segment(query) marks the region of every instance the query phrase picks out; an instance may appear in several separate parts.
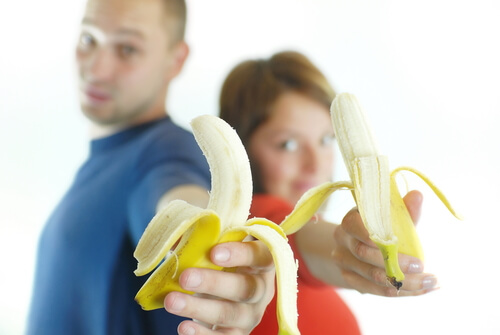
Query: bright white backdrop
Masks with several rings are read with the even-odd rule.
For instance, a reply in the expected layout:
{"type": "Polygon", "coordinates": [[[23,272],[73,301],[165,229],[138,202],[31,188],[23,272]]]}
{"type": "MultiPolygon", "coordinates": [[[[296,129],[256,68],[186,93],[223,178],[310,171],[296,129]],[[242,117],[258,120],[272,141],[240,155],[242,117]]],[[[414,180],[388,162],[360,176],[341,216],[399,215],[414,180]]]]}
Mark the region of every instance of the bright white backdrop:
{"type": "MultiPolygon", "coordinates": [[[[217,94],[224,76],[233,65],[246,57],[266,57],[278,50],[292,49],[304,52],[322,69],[338,91],[355,93],[365,107],[382,147],[394,166],[411,165],[428,174],[443,190],[467,220],[461,222],[452,218],[422,183],[410,178],[410,186],[421,189],[425,195],[424,211],[419,227],[427,257],[427,270],[440,277],[441,290],[422,297],[389,299],[341,291],[358,318],[364,334],[500,334],[498,307],[494,309],[500,299],[497,282],[500,275],[498,241],[500,230],[496,210],[500,203],[499,160],[500,64],[499,60],[500,4],[495,0],[422,0],[417,2],[404,0],[259,0],[249,1],[211,0],[188,0],[190,15],[188,39],[193,51],[185,69],[172,88],[168,107],[175,119],[185,127],[191,118],[202,113],[217,114],[217,94]]],[[[22,334],[30,296],[38,235],[46,218],[70,182],[75,171],[87,154],[86,122],[79,112],[74,82],[73,50],[83,1],[39,0],[1,2],[0,7],[0,190],[0,241],[1,267],[0,334],[22,334]]],[[[331,216],[338,220],[351,204],[346,192],[334,197],[331,216]]],[[[343,167],[339,162],[336,177],[345,178],[343,167]]]]}

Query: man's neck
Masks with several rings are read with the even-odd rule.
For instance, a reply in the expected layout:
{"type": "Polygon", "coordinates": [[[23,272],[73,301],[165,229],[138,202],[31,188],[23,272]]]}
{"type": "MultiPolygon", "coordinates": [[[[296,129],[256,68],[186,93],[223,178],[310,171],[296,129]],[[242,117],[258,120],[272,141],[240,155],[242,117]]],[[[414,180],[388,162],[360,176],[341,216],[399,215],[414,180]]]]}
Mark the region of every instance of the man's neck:
{"type": "Polygon", "coordinates": [[[112,124],[101,124],[93,122],[90,123],[89,131],[89,135],[91,139],[97,139],[107,137],[129,128],[157,120],[166,116],[166,112],[161,113],[156,113],[151,115],[147,117],[143,117],[135,120],[131,122],[127,122],[112,124]]]}

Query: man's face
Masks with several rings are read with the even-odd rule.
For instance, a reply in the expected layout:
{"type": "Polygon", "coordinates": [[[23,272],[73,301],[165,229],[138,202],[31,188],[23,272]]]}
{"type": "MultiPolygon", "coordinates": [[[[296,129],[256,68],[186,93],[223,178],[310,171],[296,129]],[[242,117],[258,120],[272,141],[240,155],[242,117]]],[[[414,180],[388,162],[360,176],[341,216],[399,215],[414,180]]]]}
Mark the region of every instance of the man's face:
{"type": "Polygon", "coordinates": [[[137,123],[154,113],[163,112],[167,85],[171,78],[170,73],[173,61],[172,48],[165,22],[168,18],[160,0],[89,0],[85,12],[81,27],[81,32],[76,51],[76,56],[79,73],[79,89],[81,106],[85,115],[95,123],[105,125],[128,125],[137,123]]]}

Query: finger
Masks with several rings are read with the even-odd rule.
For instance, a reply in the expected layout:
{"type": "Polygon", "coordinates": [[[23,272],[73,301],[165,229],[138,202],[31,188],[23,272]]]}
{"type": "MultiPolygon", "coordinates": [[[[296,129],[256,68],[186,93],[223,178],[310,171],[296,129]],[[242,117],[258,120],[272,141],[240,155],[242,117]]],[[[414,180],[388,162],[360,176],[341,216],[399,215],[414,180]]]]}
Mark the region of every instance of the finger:
{"type": "Polygon", "coordinates": [[[409,192],[408,192],[403,199],[412,219],[412,221],[416,224],[418,221],[420,217],[421,213],[421,208],[423,200],[423,194],[418,191],[414,190],[409,192]]]}
{"type": "MultiPolygon", "coordinates": [[[[365,245],[361,242],[358,242],[357,246],[351,250],[344,247],[337,247],[332,255],[334,261],[339,268],[353,272],[374,283],[381,285],[386,285],[386,276],[385,267],[382,255],[378,248],[373,248],[365,245]]],[[[398,257],[398,262],[402,271],[407,275],[422,273],[424,267],[422,261],[417,258],[400,254],[398,257]]]]}
{"type": "Polygon", "coordinates": [[[226,328],[252,329],[260,320],[260,315],[255,315],[251,305],[235,303],[223,300],[218,300],[195,296],[174,291],[170,293],[165,297],[164,304],[166,310],[171,313],[185,317],[198,320],[204,323],[226,328]]]}
{"type": "Polygon", "coordinates": [[[179,324],[177,331],[179,335],[216,335],[229,334],[233,335],[240,334],[246,334],[249,332],[244,332],[237,330],[233,328],[220,328],[216,326],[203,325],[195,321],[187,320],[179,324]]]}
{"type": "MultiPolygon", "coordinates": [[[[374,265],[362,260],[358,259],[354,254],[347,250],[344,251],[338,250],[333,254],[333,260],[340,269],[347,272],[354,273],[377,285],[385,285],[386,279],[385,269],[381,266],[374,265]]],[[[352,288],[357,289],[359,288],[346,280],[346,283],[352,288]]]]}
{"type": "Polygon", "coordinates": [[[397,289],[394,287],[385,283],[387,281],[384,274],[382,281],[374,282],[372,277],[370,280],[363,276],[358,273],[353,271],[343,270],[342,273],[344,280],[350,287],[354,288],[361,293],[366,294],[366,293],[376,295],[389,297],[393,297],[397,296],[397,289]]]}
{"type": "MultiPolygon", "coordinates": [[[[343,222],[335,231],[335,239],[338,244],[347,247],[353,255],[360,260],[376,266],[383,267],[384,265],[383,258],[379,250],[374,243],[370,240],[368,232],[365,229],[360,216],[356,209],[353,209],[345,216],[343,222]]],[[[409,208],[410,214],[415,223],[420,215],[420,211],[423,198],[422,194],[417,191],[411,191],[406,195],[405,200],[409,208]]],[[[403,272],[410,271],[414,273],[423,271],[423,265],[421,261],[413,257],[400,255],[400,267],[403,272]]]]}
{"type": "Polygon", "coordinates": [[[373,281],[364,277],[353,271],[343,271],[342,275],[346,283],[357,289],[359,292],[388,297],[394,297],[417,296],[425,294],[439,289],[439,285],[435,277],[431,275],[425,274],[410,275],[405,278],[402,288],[398,291],[387,279],[382,283],[373,281]]]}
{"type": "Polygon", "coordinates": [[[227,267],[250,267],[262,271],[269,271],[274,268],[272,255],[266,245],[259,241],[252,241],[250,242],[229,242],[220,244],[212,248],[210,256],[213,263],[220,266],[227,267]]]}
{"type": "Polygon", "coordinates": [[[369,239],[369,234],[364,225],[359,212],[357,208],[353,208],[344,217],[340,226],[347,234],[351,236],[355,239],[361,241],[366,244],[374,246],[376,245],[369,239]]]}
{"type": "Polygon", "coordinates": [[[226,272],[208,269],[194,268],[190,268],[183,271],[179,278],[179,282],[182,288],[186,290],[198,293],[205,294],[220,298],[238,302],[247,302],[252,303],[261,300],[265,291],[265,282],[260,276],[256,276],[244,273],[240,273],[226,272]]]}
{"type": "Polygon", "coordinates": [[[337,262],[342,263],[342,257],[347,257],[349,253],[359,260],[376,266],[382,267],[384,264],[383,258],[381,253],[374,243],[370,241],[369,244],[362,241],[366,239],[351,228],[347,227],[348,231],[347,232],[345,223],[352,220],[356,221],[359,220],[354,218],[350,219],[347,215],[344,221],[334,232],[334,238],[336,243],[336,247],[334,251],[334,257],[338,258],[337,262]]]}
{"type": "MultiPolygon", "coordinates": [[[[399,255],[399,261],[401,269],[405,273],[405,278],[399,295],[406,296],[423,294],[429,292],[438,288],[438,283],[436,277],[430,274],[423,273],[423,264],[419,259],[404,255],[399,255]]],[[[350,270],[350,272],[366,280],[363,285],[375,289],[375,294],[389,296],[393,296],[393,290],[385,287],[392,287],[387,279],[387,275],[384,267],[377,267],[361,261],[353,257],[344,264],[344,270],[350,270]],[[377,285],[372,287],[370,284],[377,285]],[[384,288],[375,288],[379,286],[384,288]]],[[[348,285],[356,285],[356,282],[352,282],[344,278],[348,285]]],[[[365,293],[374,293],[368,291],[365,293]]]]}
{"type": "Polygon", "coordinates": [[[421,292],[426,293],[435,290],[439,288],[439,284],[437,279],[434,275],[426,273],[422,273],[418,274],[406,275],[403,281],[403,285],[401,289],[402,293],[410,294],[413,292],[421,292]]]}
{"type": "Polygon", "coordinates": [[[202,325],[190,320],[188,320],[180,323],[177,330],[179,335],[204,335],[213,334],[212,330],[202,325]]]}

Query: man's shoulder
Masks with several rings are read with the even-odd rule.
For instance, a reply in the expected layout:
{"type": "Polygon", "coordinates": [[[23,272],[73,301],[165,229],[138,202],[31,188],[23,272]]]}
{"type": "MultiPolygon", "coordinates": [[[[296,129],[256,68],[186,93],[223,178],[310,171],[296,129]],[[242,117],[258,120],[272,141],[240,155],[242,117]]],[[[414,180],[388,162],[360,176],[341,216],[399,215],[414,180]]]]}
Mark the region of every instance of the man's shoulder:
{"type": "Polygon", "coordinates": [[[169,119],[159,121],[147,131],[142,138],[140,146],[139,160],[165,161],[171,164],[176,161],[189,162],[193,164],[204,166],[206,162],[201,150],[196,141],[193,134],[189,131],[176,124],[169,119]]]}
{"type": "Polygon", "coordinates": [[[193,134],[188,130],[184,128],[177,124],[169,118],[167,118],[158,122],[153,126],[148,129],[147,136],[150,140],[154,142],[159,141],[166,142],[170,144],[186,142],[191,144],[196,142],[195,141],[193,134]]]}

